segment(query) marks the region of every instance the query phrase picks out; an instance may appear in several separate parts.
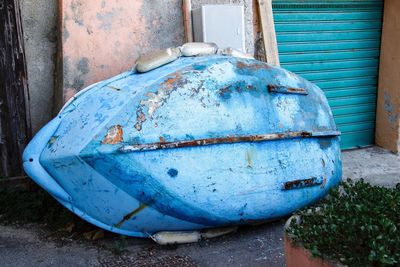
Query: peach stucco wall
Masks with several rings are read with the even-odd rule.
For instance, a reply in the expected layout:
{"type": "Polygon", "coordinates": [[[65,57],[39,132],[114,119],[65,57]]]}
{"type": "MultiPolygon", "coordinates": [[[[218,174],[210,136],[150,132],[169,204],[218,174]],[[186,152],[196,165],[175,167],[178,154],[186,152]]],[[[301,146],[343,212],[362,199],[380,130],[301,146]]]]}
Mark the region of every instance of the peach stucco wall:
{"type": "Polygon", "coordinates": [[[58,69],[56,91],[56,110],[78,91],[89,85],[115,75],[131,68],[139,55],[154,49],[159,49],[181,44],[183,40],[183,30],[180,5],[181,1],[177,0],[156,1],[158,2],[143,0],[59,0],[60,16],[60,41],[58,57],[58,69]]]}

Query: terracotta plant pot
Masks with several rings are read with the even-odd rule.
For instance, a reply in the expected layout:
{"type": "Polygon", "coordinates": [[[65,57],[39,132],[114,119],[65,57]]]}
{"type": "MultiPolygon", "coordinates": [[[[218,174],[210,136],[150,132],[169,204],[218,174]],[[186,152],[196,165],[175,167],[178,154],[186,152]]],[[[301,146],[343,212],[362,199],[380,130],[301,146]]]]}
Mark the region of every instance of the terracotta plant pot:
{"type": "MultiPolygon", "coordinates": [[[[300,244],[292,241],[285,231],[284,238],[284,243],[285,259],[287,267],[344,267],[344,264],[337,263],[323,259],[318,257],[313,257],[311,253],[300,244]]],[[[296,220],[297,223],[300,223],[300,218],[297,216],[293,216],[288,219],[285,225],[285,230],[290,224],[291,220],[296,220]]]]}

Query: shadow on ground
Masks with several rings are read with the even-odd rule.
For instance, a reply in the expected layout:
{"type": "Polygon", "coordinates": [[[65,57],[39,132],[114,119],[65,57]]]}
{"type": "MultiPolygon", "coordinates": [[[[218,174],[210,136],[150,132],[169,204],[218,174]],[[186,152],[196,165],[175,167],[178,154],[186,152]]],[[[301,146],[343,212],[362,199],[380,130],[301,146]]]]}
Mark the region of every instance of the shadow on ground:
{"type": "Polygon", "coordinates": [[[217,238],[208,240],[203,240],[197,243],[172,246],[159,246],[150,239],[144,239],[124,237],[102,230],[82,220],[64,208],[46,192],[34,186],[27,190],[0,191],[0,221],[0,252],[1,266],[105,266],[204,266],[284,266],[283,247],[282,239],[284,219],[278,221],[255,226],[241,226],[237,232],[217,238]]]}

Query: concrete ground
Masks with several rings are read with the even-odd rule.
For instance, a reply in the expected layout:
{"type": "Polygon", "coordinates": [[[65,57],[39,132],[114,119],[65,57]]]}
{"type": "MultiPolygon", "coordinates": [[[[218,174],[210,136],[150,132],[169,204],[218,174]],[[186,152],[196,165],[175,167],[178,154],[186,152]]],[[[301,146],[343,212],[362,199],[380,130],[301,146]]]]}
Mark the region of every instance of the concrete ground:
{"type": "MultiPolygon", "coordinates": [[[[70,238],[52,239],[43,227],[36,225],[25,225],[20,227],[10,226],[0,226],[0,266],[7,266],[126,266],[285,266],[282,242],[284,219],[276,222],[257,226],[242,227],[235,233],[211,240],[198,243],[171,247],[162,247],[149,240],[111,236],[97,241],[90,241],[74,240],[70,238]],[[111,251],[123,251],[119,256],[111,251]]],[[[386,186],[393,186],[400,181],[400,157],[377,147],[343,152],[343,177],[357,179],[363,178],[371,183],[386,186]]]]}

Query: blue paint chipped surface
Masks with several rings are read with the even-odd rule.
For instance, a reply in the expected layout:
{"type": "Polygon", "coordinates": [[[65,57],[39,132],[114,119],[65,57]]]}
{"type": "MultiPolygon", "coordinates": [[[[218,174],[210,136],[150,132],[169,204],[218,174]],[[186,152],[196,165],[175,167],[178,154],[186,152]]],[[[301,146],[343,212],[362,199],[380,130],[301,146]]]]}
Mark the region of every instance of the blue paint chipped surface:
{"type": "Polygon", "coordinates": [[[178,175],[178,171],[176,169],[172,168],[168,170],[168,175],[173,178],[177,176],[178,175]]]}
{"type": "Polygon", "coordinates": [[[132,236],[145,236],[163,230],[187,230],[278,218],[311,203],[324,196],[330,188],[338,183],[341,177],[341,166],[339,137],[330,135],[304,138],[295,138],[258,142],[223,143],[207,146],[194,146],[129,153],[120,153],[119,148],[128,145],[188,141],[203,139],[294,132],[312,132],[327,133],[337,131],[331,111],[323,94],[319,88],[290,72],[254,60],[229,57],[213,56],[212,57],[182,58],[168,65],[144,74],[128,72],[94,86],[75,100],[56,118],[37,135],[25,152],[25,169],[30,176],[68,208],[83,218],[108,230],[132,236]],[[308,179],[319,176],[317,185],[291,190],[281,190],[286,182],[308,179]],[[119,142],[112,144],[103,144],[109,129],[117,125],[121,126],[123,135],[119,142]],[[308,94],[271,93],[268,89],[269,85],[291,88],[304,88],[308,94]],[[124,217],[143,204],[147,206],[132,218],[119,224],[124,217]]]}

